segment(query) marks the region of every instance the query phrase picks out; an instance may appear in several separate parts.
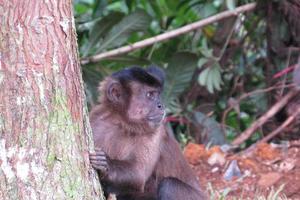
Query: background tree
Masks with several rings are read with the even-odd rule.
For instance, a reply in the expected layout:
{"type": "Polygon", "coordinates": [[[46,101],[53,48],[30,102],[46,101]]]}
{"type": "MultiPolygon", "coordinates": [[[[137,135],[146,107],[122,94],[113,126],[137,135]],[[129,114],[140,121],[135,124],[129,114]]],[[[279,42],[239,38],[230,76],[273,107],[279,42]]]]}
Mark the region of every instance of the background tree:
{"type": "Polygon", "coordinates": [[[91,134],[82,83],[81,74],[77,50],[76,37],[72,12],[72,5],[70,0],[58,1],[54,0],[42,1],[37,0],[23,1],[0,1],[0,36],[1,40],[0,45],[0,137],[0,199],[6,200],[13,199],[103,199],[99,183],[89,164],[88,156],[89,146],[92,146],[91,134]]]}

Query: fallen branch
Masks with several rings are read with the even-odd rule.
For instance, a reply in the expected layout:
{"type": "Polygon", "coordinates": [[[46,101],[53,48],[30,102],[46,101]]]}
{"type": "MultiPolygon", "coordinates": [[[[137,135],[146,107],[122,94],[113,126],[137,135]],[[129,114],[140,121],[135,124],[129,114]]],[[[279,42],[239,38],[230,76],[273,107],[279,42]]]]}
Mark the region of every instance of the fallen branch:
{"type": "Polygon", "coordinates": [[[253,10],[256,6],[256,3],[250,3],[245,5],[235,8],[237,9],[232,10],[228,10],[218,14],[199,21],[190,24],[174,30],[155,36],[135,43],[133,44],[122,47],[109,51],[92,56],[87,58],[83,58],[81,61],[82,65],[93,62],[97,62],[103,59],[130,52],[134,50],[142,48],[153,44],[159,42],[167,40],[172,38],[200,28],[207,25],[218,21],[229,17],[235,16],[241,13],[253,10]]]}
{"type": "Polygon", "coordinates": [[[224,130],[226,118],[228,114],[234,107],[239,105],[241,101],[245,99],[254,95],[261,94],[259,93],[264,93],[272,91],[276,89],[287,88],[293,87],[296,85],[292,84],[288,84],[290,85],[281,85],[273,86],[268,88],[260,89],[246,93],[242,95],[236,99],[236,103],[232,105],[228,105],[230,106],[223,112],[222,119],[222,127],[224,130]]]}
{"type": "Polygon", "coordinates": [[[262,116],[256,121],[247,129],[236,138],[232,143],[234,145],[239,145],[243,143],[245,141],[260,127],[270,118],[272,117],[282,108],[288,103],[290,99],[294,97],[300,91],[294,90],[292,90],[287,94],[280,100],[274,105],[262,116]]]}
{"type": "Polygon", "coordinates": [[[242,152],[242,154],[246,155],[251,153],[255,148],[258,144],[265,143],[269,141],[269,140],[273,138],[280,133],[294,121],[300,114],[300,106],[296,111],[285,120],[280,126],[265,137],[258,141],[254,144],[252,144],[252,145],[242,152]]]}
{"type": "Polygon", "coordinates": [[[284,123],[280,124],[282,125],[277,128],[277,129],[273,131],[265,137],[260,140],[259,143],[263,143],[267,142],[274,137],[280,133],[296,119],[299,114],[300,116],[300,107],[298,107],[294,113],[287,118],[284,122],[284,123]]]}

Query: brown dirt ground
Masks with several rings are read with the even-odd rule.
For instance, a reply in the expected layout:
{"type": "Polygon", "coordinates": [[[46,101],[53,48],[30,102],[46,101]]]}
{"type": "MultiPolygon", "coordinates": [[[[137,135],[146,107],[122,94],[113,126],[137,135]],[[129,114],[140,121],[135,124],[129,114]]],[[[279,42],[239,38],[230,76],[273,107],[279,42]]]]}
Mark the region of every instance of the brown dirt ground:
{"type": "Polygon", "coordinates": [[[295,200],[300,200],[300,140],[289,142],[289,145],[279,146],[264,143],[259,145],[249,153],[229,154],[223,153],[218,146],[207,149],[202,145],[190,143],[185,147],[184,154],[185,156],[196,172],[203,188],[207,187],[210,182],[214,190],[221,191],[230,188],[230,192],[227,196],[229,200],[235,197],[239,199],[253,199],[254,196],[259,195],[268,195],[273,187],[276,191],[280,186],[284,185],[282,192],[288,199],[295,200]],[[238,165],[242,174],[242,177],[234,177],[233,180],[227,181],[223,178],[224,173],[232,160],[237,160],[238,165]],[[208,159],[214,154],[219,154],[219,157],[226,158],[217,163],[212,165],[208,164],[208,159]]]}

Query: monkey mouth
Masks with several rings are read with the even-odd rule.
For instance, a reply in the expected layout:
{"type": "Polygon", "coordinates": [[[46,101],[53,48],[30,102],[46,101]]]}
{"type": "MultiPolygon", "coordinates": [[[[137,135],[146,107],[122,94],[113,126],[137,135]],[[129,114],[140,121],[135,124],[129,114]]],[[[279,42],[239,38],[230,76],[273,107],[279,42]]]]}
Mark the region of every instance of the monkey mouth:
{"type": "Polygon", "coordinates": [[[165,115],[165,113],[161,113],[163,114],[159,114],[151,116],[150,116],[146,119],[148,119],[148,121],[158,124],[156,123],[159,123],[164,119],[165,115]]]}

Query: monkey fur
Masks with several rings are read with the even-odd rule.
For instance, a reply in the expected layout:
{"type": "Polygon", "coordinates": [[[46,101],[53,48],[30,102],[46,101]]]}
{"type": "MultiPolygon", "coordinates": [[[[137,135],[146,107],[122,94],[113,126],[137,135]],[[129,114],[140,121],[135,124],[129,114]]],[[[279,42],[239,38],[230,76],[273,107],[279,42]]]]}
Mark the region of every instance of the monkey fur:
{"type": "Polygon", "coordinates": [[[99,105],[95,106],[90,113],[90,121],[94,136],[95,152],[90,154],[90,160],[93,167],[98,171],[106,194],[113,193],[116,195],[118,200],[200,200],[206,199],[204,194],[200,189],[196,176],[184,158],[178,144],[173,137],[167,134],[163,124],[163,119],[165,115],[165,108],[161,101],[161,94],[163,87],[165,75],[159,67],[151,66],[145,69],[138,67],[127,68],[115,73],[108,77],[101,83],[99,88],[101,96],[99,105]]]}

